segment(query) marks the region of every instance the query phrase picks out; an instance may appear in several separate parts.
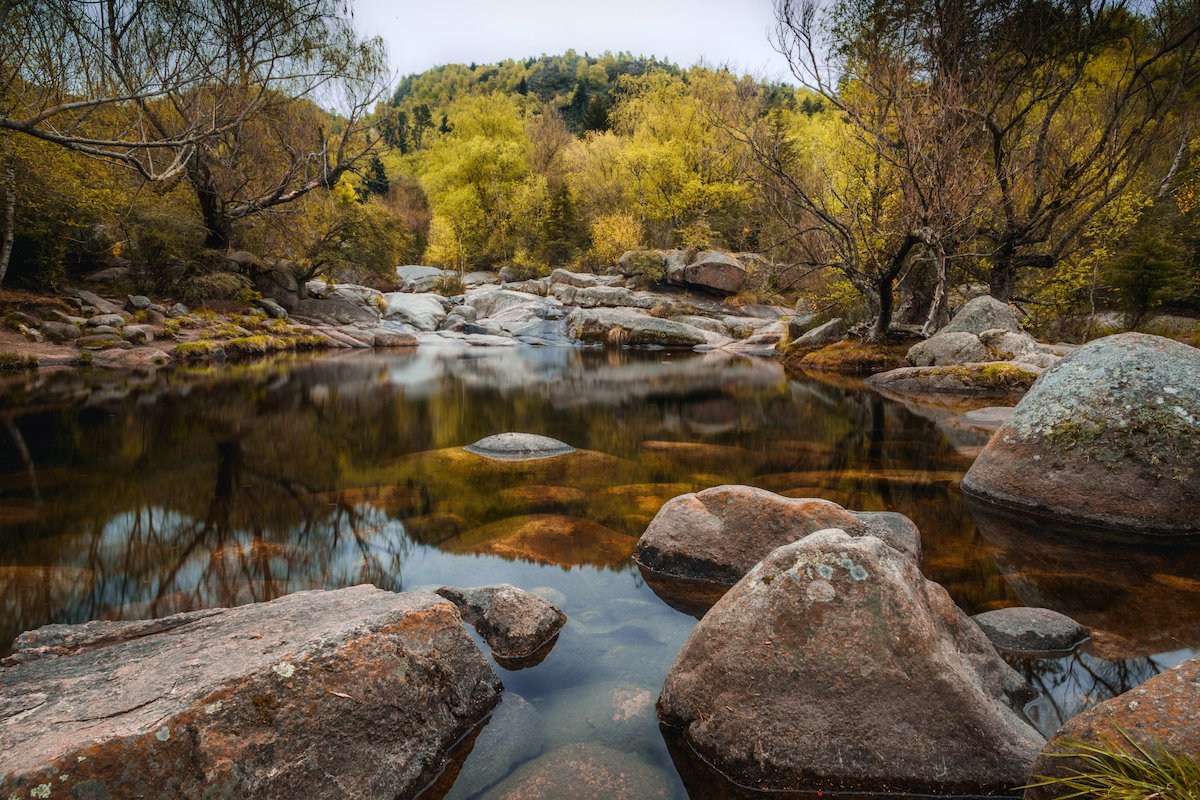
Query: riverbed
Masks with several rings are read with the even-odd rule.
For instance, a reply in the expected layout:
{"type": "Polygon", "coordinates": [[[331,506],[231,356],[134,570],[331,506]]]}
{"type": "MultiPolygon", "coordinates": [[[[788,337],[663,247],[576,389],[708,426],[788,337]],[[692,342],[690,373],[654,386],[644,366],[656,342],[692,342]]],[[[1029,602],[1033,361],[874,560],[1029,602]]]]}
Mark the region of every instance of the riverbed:
{"type": "Polygon", "coordinates": [[[542,594],[561,606],[570,621],[543,662],[516,672],[497,665],[506,697],[490,723],[458,748],[455,763],[425,797],[475,798],[545,753],[575,741],[596,745],[669,784],[676,797],[729,797],[738,793],[680,749],[658,725],[653,706],[667,671],[700,612],[657,597],[629,556],[660,505],[673,496],[721,484],[749,484],[794,497],[822,497],[856,510],[891,510],[909,515],[922,531],[925,576],[942,584],[968,614],[1019,604],[1056,608],[1094,629],[1091,643],[1072,657],[1011,662],[1044,693],[1026,712],[1048,736],[1065,720],[1200,651],[1200,565],[1191,551],[1098,545],[1030,520],[994,516],[968,506],[957,485],[989,435],[961,421],[960,410],[894,402],[849,380],[786,374],[774,359],[685,352],[559,348],[422,348],[400,352],[281,359],[226,367],[174,368],[150,377],[107,372],[44,371],[0,386],[0,655],[18,632],[45,624],[157,617],[188,610],[268,600],[300,590],[371,583],[394,591],[504,582],[542,594]],[[460,448],[505,430],[549,435],[579,449],[571,458],[519,463],[483,462],[460,448]]]}

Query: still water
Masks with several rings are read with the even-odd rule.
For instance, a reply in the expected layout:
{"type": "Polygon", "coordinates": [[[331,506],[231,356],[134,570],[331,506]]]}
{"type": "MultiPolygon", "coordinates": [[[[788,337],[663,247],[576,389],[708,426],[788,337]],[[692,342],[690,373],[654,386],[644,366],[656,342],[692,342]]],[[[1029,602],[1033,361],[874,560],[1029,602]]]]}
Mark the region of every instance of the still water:
{"type": "Polygon", "coordinates": [[[772,360],[686,353],[522,348],[459,350],[423,348],[415,352],[272,361],[217,369],[174,369],[153,377],[45,372],[0,386],[0,652],[23,630],[54,622],[139,618],[267,600],[302,589],[341,587],[366,582],[394,590],[504,582],[538,592],[562,606],[570,621],[544,662],[516,672],[498,666],[506,699],[426,797],[483,798],[507,777],[566,744],[580,742],[651,781],[665,781],[676,798],[733,797],[730,788],[663,736],[652,708],[666,673],[696,619],[654,595],[629,557],[638,537],[666,499],[724,483],[750,484],[795,497],[822,497],[856,510],[895,510],[909,515],[923,531],[924,574],[943,585],[968,614],[1015,604],[1056,608],[1095,630],[1089,646],[1071,658],[1014,662],[1044,694],[1027,712],[1042,731],[1194,654],[1200,643],[1200,556],[1192,549],[1100,546],[1032,522],[971,512],[957,485],[988,436],[959,422],[957,411],[895,402],[849,382],[788,375],[772,360]],[[484,462],[459,448],[504,430],[550,435],[582,450],[568,457],[524,463],[484,462]]]}

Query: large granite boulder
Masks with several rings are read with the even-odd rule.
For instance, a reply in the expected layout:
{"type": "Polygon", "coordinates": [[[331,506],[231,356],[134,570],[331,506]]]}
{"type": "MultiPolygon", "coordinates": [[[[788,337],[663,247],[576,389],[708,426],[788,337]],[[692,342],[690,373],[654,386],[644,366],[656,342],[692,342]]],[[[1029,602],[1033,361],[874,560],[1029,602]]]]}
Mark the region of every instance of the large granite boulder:
{"type": "Polygon", "coordinates": [[[669,269],[668,277],[673,282],[730,295],[735,294],[743,288],[747,277],[746,269],[737,259],[723,253],[709,251],[699,253],[696,258],[681,269],[669,269]]]}
{"type": "Polygon", "coordinates": [[[1030,766],[1044,741],[1019,710],[1033,694],[1023,679],[1000,659],[982,631],[956,607],[944,589],[924,579],[916,563],[874,537],[853,537],[840,530],[826,530],[777,549],[756,566],[707,613],[685,643],[669,673],[657,706],[662,722],[680,728],[692,749],[738,784],[758,789],[969,794],[1008,792],[1027,781],[1030,766]]]}
{"type": "Polygon", "coordinates": [[[627,309],[579,309],[568,316],[568,325],[572,335],[581,341],[611,344],[650,345],[673,347],[691,347],[708,342],[705,332],[686,324],[659,318],[627,309]]]}
{"type": "MultiPolygon", "coordinates": [[[[1117,749],[1135,755],[1138,747],[1154,752],[1160,748],[1173,756],[1200,761],[1200,658],[1192,658],[1150,679],[1141,685],[1102,703],[1066,722],[1035,761],[1031,771],[1036,781],[1069,776],[1075,771],[1086,770],[1087,765],[1064,754],[1075,750],[1072,744],[1079,742],[1108,749],[1117,749]]],[[[1058,786],[1034,786],[1026,791],[1026,800],[1052,800],[1069,794],[1071,790],[1058,786]]],[[[1147,786],[1145,796],[1154,798],[1153,789],[1147,786]]]]}
{"type": "Polygon", "coordinates": [[[658,574],[691,580],[702,580],[729,586],[740,580],[755,564],[777,548],[796,541],[816,531],[829,528],[840,528],[852,535],[875,535],[919,563],[921,553],[920,535],[915,525],[903,515],[885,512],[850,512],[834,502],[812,498],[787,498],[759,488],[747,486],[721,486],[679,496],[664,504],[640,539],[634,554],[640,565],[658,574]]]}
{"type": "Polygon", "coordinates": [[[446,316],[447,312],[439,296],[432,294],[415,294],[408,292],[394,292],[383,295],[385,306],[383,313],[383,318],[390,321],[408,324],[420,331],[435,331],[446,316]]]}
{"type": "Polygon", "coordinates": [[[612,286],[595,286],[580,288],[566,283],[554,283],[551,288],[552,295],[565,305],[583,308],[632,308],[651,309],[666,302],[662,296],[644,292],[636,292],[628,288],[612,286]]]}
{"type": "Polygon", "coordinates": [[[1169,339],[1129,332],[1092,341],[1044,372],[1016,407],[1011,418],[995,433],[961,483],[966,494],[1006,507],[1030,511],[1055,518],[1150,534],[1182,535],[1200,533],[1200,350],[1169,339]]]}
{"type": "Polygon", "coordinates": [[[521,666],[521,662],[532,657],[555,640],[566,621],[566,615],[554,604],[539,596],[506,584],[467,588],[443,586],[436,590],[438,594],[454,603],[466,621],[473,625],[491,648],[496,658],[502,662],[517,662],[514,666],[521,666]]]}
{"type": "Polygon", "coordinates": [[[429,266],[417,265],[404,265],[396,267],[395,272],[402,292],[427,292],[436,289],[440,282],[451,276],[457,275],[457,272],[429,266]]]}
{"type": "Polygon", "coordinates": [[[794,340],[793,347],[809,349],[814,349],[838,342],[844,339],[849,334],[849,325],[843,318],[835,318],[810,329],[794,340]]]}
{"type": "Polygon", "coordinates": [[[299,592],[268,603],[185,613],[156,620],[48,626],[17,637],[11,667],[0,671],[0,786],[4,797],[196,797],[330,798],[412,796],[440,771],[449,747],[486,716],[499,697],[500,682],[463,627],[455,607],[433,593],[396,594],[365,585],[334,591],[299,592]]]}
{"type": "Polygon", "coordinates": [[[962,307],[947,326],[938,333],[966,332],[979,335],[989,330],[1000,329],[1015,332],[1020,330],[1018,321],[1007,304],[991,296],[985,295],[970,300],[962,307]]]}
{"type": "Polygon", "coordinates": [[[969,332],[959,331],[938,334],[911,347],[906,356],[907,363],[917,367],[940,366],[990,361],[988,349],[977,335],[969,332]]]}

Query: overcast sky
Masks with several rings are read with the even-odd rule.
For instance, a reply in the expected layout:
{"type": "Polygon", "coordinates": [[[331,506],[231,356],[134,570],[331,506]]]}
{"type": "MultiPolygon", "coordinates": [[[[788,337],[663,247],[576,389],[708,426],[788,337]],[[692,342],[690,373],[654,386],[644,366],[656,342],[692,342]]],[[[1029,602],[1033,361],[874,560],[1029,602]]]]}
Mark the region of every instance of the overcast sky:
{"type": "Polygon", "coordinates": [[[380,35],[387,41],[393,69],[401,76],[449,63],[490,63],[505,59],[561,53],[571,48],[594,55],[607,51],[659,56],[685,67],[702,61],[767,78],[780,79],[787,75],[786,65],[767,40],[772,17],[772,0],[355,0],[355,20],[362,34],[380,35]]]}

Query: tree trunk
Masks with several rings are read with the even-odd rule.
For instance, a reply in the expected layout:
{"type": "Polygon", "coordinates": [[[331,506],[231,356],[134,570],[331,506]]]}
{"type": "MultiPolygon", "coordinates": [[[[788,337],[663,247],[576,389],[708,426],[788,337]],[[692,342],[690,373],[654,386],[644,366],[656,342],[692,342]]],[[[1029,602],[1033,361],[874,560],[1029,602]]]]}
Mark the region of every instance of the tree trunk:
{"type": "Polygon", "coordinates": [[[1010,245],[1004,245],[994,258],[989,278],[989,294],[999,300],[1006,302],[1010,301],[1015,291],[1016,274],[1015,253],[1010,245]]]}
{"type": "Polygon", "coordinates": [[[2,218],[0,222],[0,284],[2,284],[8,268],[14,243],[15,206],[16,190],[15,168],[10,160],[4,166],[4,204],[2,218]]]}
{"type": "Polygon", "coordinates": [[[879,277],[876,289],[878,296],[878,312],[875,322],[869,335],[868,340],[873,343],[884,343],[892,321],[894,304],[893,297],[893,290],[894,278],[889,275],[879,277]]]}
{"type": "Polygon", "coordinates": [[[211,174],[198,156],[188,168],[188,178],[196,194],[198,204],[206,230],[205,247],[224,252],[229,249],[232,232],[232,222],[224,215],[221,201],[213,184],[211,174]]]}
{"type": "Polygon", "coordinates": [[[944,246],[939,243],[935,246],[935,280],[933,296],[928,315],[922,329],[922,333],[928,335],[944,327],[950,320],[947,299],[947,259],[944,246]]]}

